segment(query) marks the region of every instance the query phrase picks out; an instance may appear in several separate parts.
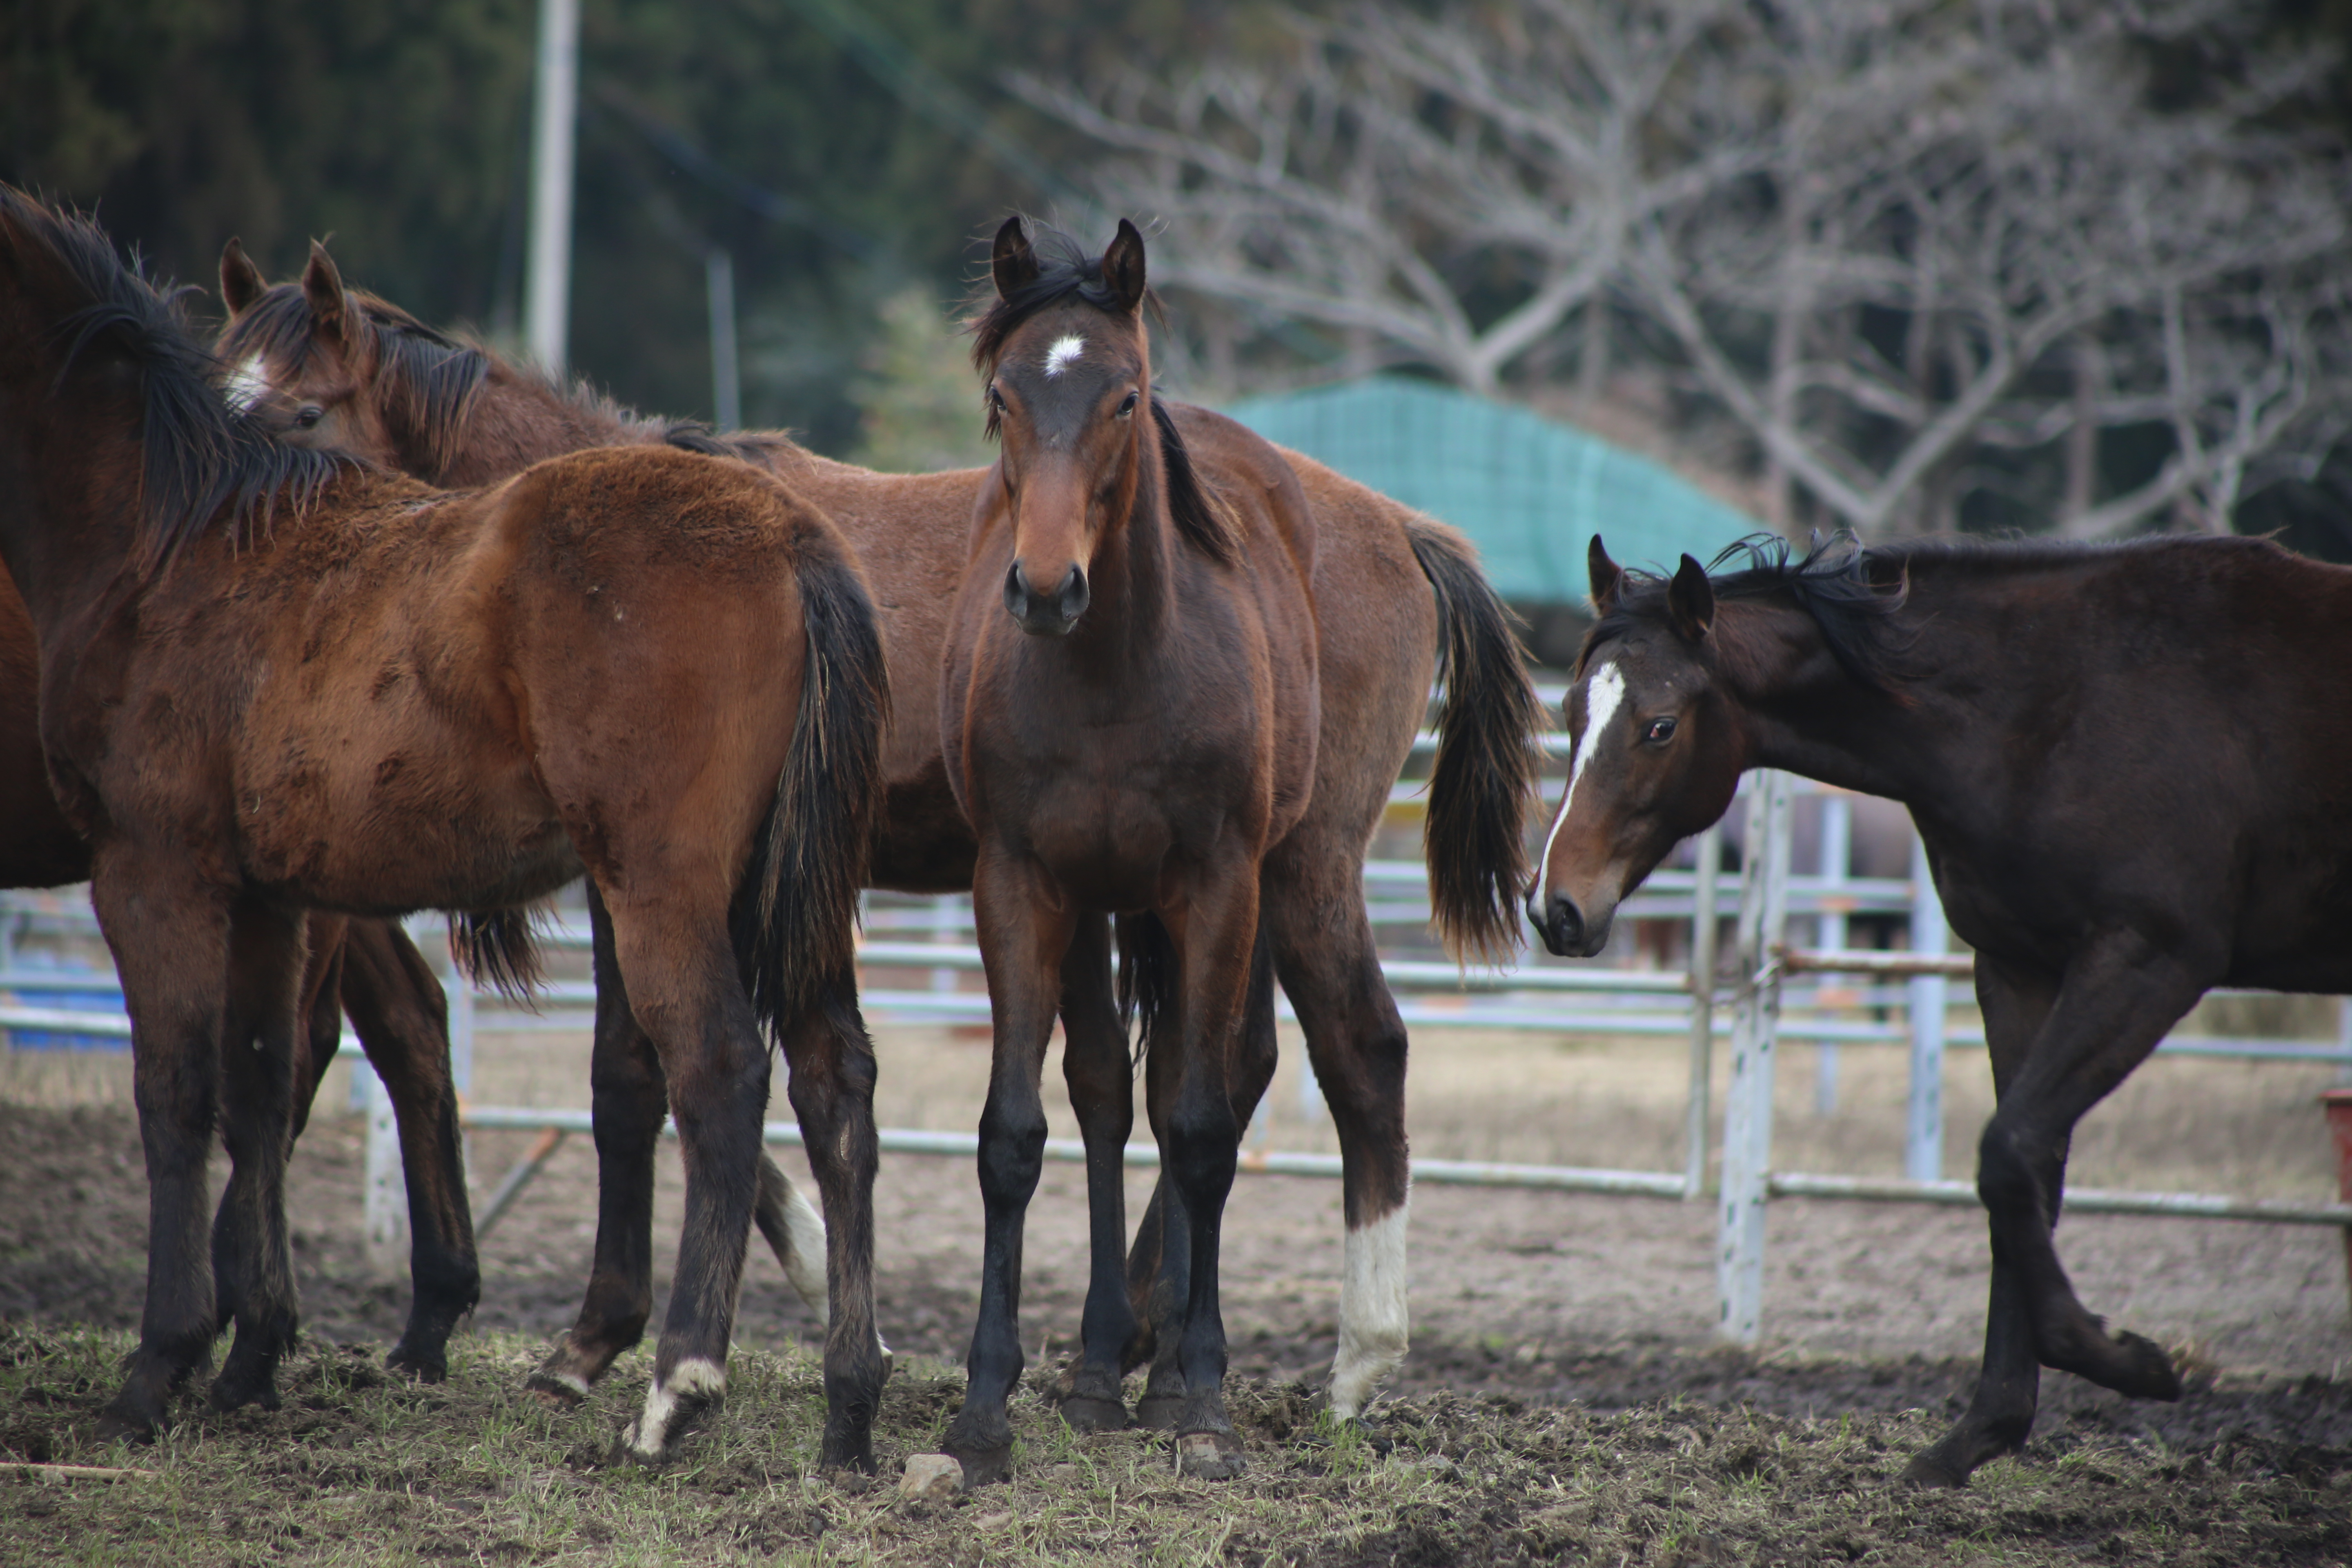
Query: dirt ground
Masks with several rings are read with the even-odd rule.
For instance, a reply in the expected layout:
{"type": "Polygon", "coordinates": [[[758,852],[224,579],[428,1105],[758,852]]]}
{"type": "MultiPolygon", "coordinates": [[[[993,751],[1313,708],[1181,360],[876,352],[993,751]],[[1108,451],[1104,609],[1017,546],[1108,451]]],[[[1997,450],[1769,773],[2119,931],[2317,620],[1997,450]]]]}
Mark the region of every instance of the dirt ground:
{"type": "MultiPolygon", "coordinates": [[[[1782,1199],[1772,1206],[1762,1352],[1735,1355],[1716,1349],[1711,1205],[1423,1184],[1412,1216],[1413,1352],[1392,1386],[1398,1394],[1485,1392],[1610,1411],[1678,1394],[1804,1418],[1854,1410],[1952,1409],[1979,1350],[1988,1250],[1976,1212],[1782,1199]]],[[[2352,1386],[2352,1331],[2342,1242],[2321,1228],[2119,1216],[2073,1216],[2060,1244],[2085,1301],[2120,1323],[2185,1349],[2219,1381],[2179,1407],[2139,1407],[2054,1373],[2046,1383],[2044,1426],[2077,1416],[2180,1443],[2241,1426],[2352,1451],[2352,1420],[2336,1396],[2312,1401],[2287,1390],[2352,1386]]],[[[144,1188],[123,1059],[24,1054],[0,1068],[0,1321],[134,1327],[143,1276],[144,1188]]],[[[1412,1121],[1418,1154],[1659,1169],[1677,1166],[1685,1060],[1679,1043],[1568,1043],[1546,1037],[1426,1030],[1416,1040],[1412,1121]]],[[[2223,1192],[2321,1202],[2333,1195],[2330,1154],[2313,1097],[2326,1075],[2289,1066],[2160,1059],[2084,1123],[2074,1165],[2078,1184],[2223,1192]]],[[[1335,1345],[1342,1226],[1336,1182],[1244,1175],[1228,1214],[1224,1305],[1237,1374],[1319,1384],[1335,1345]]],[[[963,1159],[886,1154],[877,1194],[881,1325],[897,1348],[960,1363],[976,1305],[981,1203],[963,1159]]],[[[361,1231],[362,1127],[338,1068],[292,1163],[293,1244],[308,1331],[325,1343],[389,1343],[404,1314],[405,1281],[370,1268],[361,1231]]],[[[484,1245],[486,1285],[476,1327],[545,1339],[574,1312],[592,1243],[593,1151],[572,1138],[484,1245]]],[[[1811,1052],[1792,1047],[1782,1063],[1777,1167],[1890,1174],[1899,1166],[1901,1072],[1895,1054],[1846,1049],[1838,1113],[1814,1111],[1811,1052]]],[[[1076,1331],[1086,1275],[1083,1181],[1076,1166],[1049,1164],[1029,1219],[1024,1334],[1050,1362],[1076,1331]]],[[[945,1029],[881,1030],[884,1125],[969,1129],[985,1087],[986,1045],[945,1029]]],[[[584,1100],[584,1039],[545,1034],[484,1037],[472,1099],[480,1103],[566,1105],[584,1100]]],[[[738,1328],[751,1345],[813,1344],[815,1326],[771,1261],[754,1258],[738,1328]]],[[[1303,1114],[1289,1040],[1259,1142],[1288,1149],[1333,1147],[1327,1118],[1303,1114]]],[[[1988,1107],[1980,1058],[1955,1055],[1948,1089],[1951,1172],[1967,1172],[1969,1138],[1988,1107]]],[[[472,1138],[478,1194],[520,1154],[527,1133],[472,1138]]],[[[676,1162],[665,1161],[656,1218],[663,1284],[682,1202],[676,1162]]],[[[1151,1175],[1130,1172],[1129,1214],[1140,1210],[1151,1175]]],[[[1054,1134],[1075,1136],[1065,1107],[1055,1107],[1054,1134]]]]}

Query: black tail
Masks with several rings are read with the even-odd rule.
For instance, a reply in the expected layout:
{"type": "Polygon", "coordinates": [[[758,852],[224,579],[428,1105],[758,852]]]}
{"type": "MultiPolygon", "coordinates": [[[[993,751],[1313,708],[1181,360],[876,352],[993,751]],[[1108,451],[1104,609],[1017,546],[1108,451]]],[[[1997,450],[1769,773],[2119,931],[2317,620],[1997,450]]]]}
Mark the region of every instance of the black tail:
{"type": "Polygon", "coordinates": [[[1118,957],[1117,1001],[1122,1026],[1134,1029],[1135,1060],[1139,1064],[1150,1051],[1155,1031],[1169,1016],[1181,982],[1181,965],[1170,933],[1157,913],[1147,912],[1116,917],[1113,929],[1118,957]]]}
{"type": "Polygon", "coordinates": [[[1458,532],[1429,520],[1414,518],[1407,525],[1412,550],[1435,592],[1441,620],[1439,674],[1444,688],[1424,836],[1435,922],[1446,950],[1457,959],[1496,959],[1516,951],[1520,940],[1518,900],[1529,879],[1524,825],[1537,774],[1540,710],[1508,612],[1482,576],[1473,547],[1458,532]]]}
{"type": "Polygon", "coordinates": [[[791,1021],[814,1006],[837,1009],[845,981],[854,998],[855,930],[882,795],[881,752],[890,704],[887,670],[875,612],[845,545],[828,531],[813,527],[801,533],[797,584],[808,644],[801,700],[787,759],[765,822],[758,833],[734,903],[733,938],[757,1017],[779,1037],[791,1021]]]}
{"type": "Polygon", "coordinates": [[[544,976],[534,936],[537,910],[531,908],[514,908],[487,911],[452,911],[449,916],[449,940],[453,955],[462,972],[476,984],[486,984],[511,1000],[528,1002],[544,976]]]}

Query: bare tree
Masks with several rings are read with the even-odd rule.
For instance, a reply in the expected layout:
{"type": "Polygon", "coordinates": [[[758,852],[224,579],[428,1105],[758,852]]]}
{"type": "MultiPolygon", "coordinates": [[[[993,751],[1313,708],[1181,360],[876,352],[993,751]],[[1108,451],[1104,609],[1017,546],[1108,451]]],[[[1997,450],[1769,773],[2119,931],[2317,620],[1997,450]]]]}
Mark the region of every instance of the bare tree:
{"type": "MultiPolygon", "coordinates": [[[[1115,150],[1098,174],[1105,198],[1167,220],[1165,280],[1285,322],[1336,331],[1352,369],[1416,360],[1483,392],[1583,310],[1595,329],[1607,298],[1643,319],[1646,346],[1754,442],[1778,523],[1801,508],[1869,533],[1948,523],[1964,492],[2037,484],[2024,470],[2046,449],[2053,476],[2032,499],[2080,537],[2123,531],[2166,514],[2220,528],[2250,484],[2315,463],[2346,426],[2351,367],[2342,289],[2352,269],[2345,150],[2266,130],[2274,110],[2310,90],[2325,62],[2250,61],[2199,105],[2152,110],[2139,64],[2150,44],[2207,38],[2233,26],[2225,0],[2149,0],[2136,8],[2058,0],[1790,0],[1769,8],[1703,0],[1541,0],[1516,8],[1454,7],[1431,19],[1395,0],[1376,0],[1339,25],[1300,26],[1297,50],[1278,69],[1221,66],[1171,86],[1131,79],[1093,95],[1025,79],[1015,89],[1115,150]],[[2102,485],[2101,432],[2161,426],[2170,449],[2156,470],[2102,485]]],[[[1608,338],[1587,331],[1587,373],[1608,338]]]]}

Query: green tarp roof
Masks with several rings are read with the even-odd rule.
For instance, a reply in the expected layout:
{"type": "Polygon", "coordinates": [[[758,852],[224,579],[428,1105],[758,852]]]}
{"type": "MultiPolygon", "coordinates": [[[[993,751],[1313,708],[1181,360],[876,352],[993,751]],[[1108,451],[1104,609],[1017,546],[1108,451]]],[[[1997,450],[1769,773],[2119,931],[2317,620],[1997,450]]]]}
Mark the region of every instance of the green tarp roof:
{"type": "Polygon", "coordinates": [[[1586,542],[1597,531],[1620,563],[1671,567],[1685,551],[1705,562],[1724,546],[1762,526],[1649,459],[1530,412],[1437,384],[1392,377],[1379,377],[1240,403],[1225,412],[1277,445],[1298,450],[1368,486],[1465,531],[1480,549],[1488,578],[1505,598],[1525,603],[1580,604],[1587,596],[1586,542]]]}

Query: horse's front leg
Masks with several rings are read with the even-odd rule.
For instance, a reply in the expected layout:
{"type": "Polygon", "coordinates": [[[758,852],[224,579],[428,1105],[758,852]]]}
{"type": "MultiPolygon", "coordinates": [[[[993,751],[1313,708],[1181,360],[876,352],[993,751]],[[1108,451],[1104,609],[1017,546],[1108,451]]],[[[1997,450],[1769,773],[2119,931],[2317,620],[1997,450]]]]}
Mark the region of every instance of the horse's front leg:
{"type": "MultiPolygon", "coordinates": [[[[827,1305],[824,1363],[828,1413],[819,1464],[873,1472],[871,1431],[887,1367],[887,1353],[876,1329],[873,1278],[873,1191],[879,1156],[872,1105],[877,1073],[873,1049],[858,1010],[854,972],[833,976],[822,1004],[785,1036],[783,1047],[789,1072],[788,1089],[829,1220],[814,1238],[822,1247],[827,1305]]],[[[761,1183],[775,1167],[762,1160],[761,1183]]]]}
{"type": "Polygon", "coordinates": [[[1124,1151],[1133,1122],[1133,1082],[1126,1029],[1120,1025],[1112,994],[1108,921],[1102,916],[1080,918],[1062,967],[1066,1079],[1086,1146],[1090,1240],[1090,1282],[1083,1316],[1081,1359],[1057,1394],[1064,1418],[1078,1431],[1115,1430],[1129,1425],[1121,1389],[1122,1358],[1138,1329],[1125,1281],[1124,1151]]]}
{"type": "Polygon", "coordinates": [[[669,1102],[669,1083],[653,1042],[639,1024],[615,948],[612,917],[592,879],[588,890],[596,1010],[591,1066],[592,1124],[598,1162],[598,1219],[591,1272],[577,1321],[528,1380],[528,1386],[550,1404],[577,1405],[618,1356],[641,1340],[652,1306],[652,1217],[656,1158],[669,1102]]]}
{"type": "Polygon", "coordinates": [[[1232,1101],[1232,1075],[1255,970],[1268,970],[1257,939],[1258,888],[1255,866],[1229,867],[1197,889],[1169,921],[1179,954],[1186,1005],[1178,1085],[1167,1115],[1163,1152],[1172,1193],[1181,1194],[1189,1235],[1189,1276],[1178,1360],[1185,1383],[1185,1400],[1176,1426],[1181,1461],[1188,1471],[1212,1479],[1235,1475],[1241,1468],[1241,1443],[1225,1411],[1221,1389],[1228,1355],[1221,1310],[1219,1268],[1222,1215],[1235,1174],[1241,1127],[1232,1101]]]}
{"type": "Polygon", "coordinates": [[[223,890],[205,885],[176,857],[145,857],[128,847],[107,846],[94,856],[92,900],[119,971],[133,1027],[134,1095],[151,1194],[147,1282],[139,1346],[129,1359],[123,1384],[99,1421],[100,1437],[150,1438],[165,1424],[168,1397],[206,1357],[216,1325],[210,1261],[206,1248],[207,1168],[215,1121],[218,1059],[229,952],[230,900],[223,890]]]}
{"type": "Polygon", "coordinates": [[[231,1175],[222,1195],[213,1239],[213,1270],[222,1301],[233,1304],[236,1340],[210,1394],[215,1407],[231,1411],[250,1403],[278,1408],[274,1379],[278,1362],[294,1342],[299,1317],[284,1206],[286,1170],[295,1111],[295,1063],[301,1051],[300,984],[306,958],[304,919],[300,912],[247,899],[233,911],[222,1068],[225,1142],[231,1160],[231,1175]]]}
{"type": "MultiPolygon", "coordinates": [[[[2133,1397],[2177,1399],[2180,1382],[2165,1351],[2140,1334],[2108,1329],[2079,1301],[2058,1256],[2053,1238],[2071,1133],[2078,1120],[2136,1068],[2206,988],[2190,966],[2124,931],[2075,956],[1980,1139],[1978,1188],[1988,1213],[1994,1265],[1985,1363],[1969,1410],[1948,1436],[1915,1460],[1906,1475],[1916,1483],[1961,1485],[1977,1464],[2025,1444],[2038,1395],[2038,1375],[2021,1370],[2028,1347],[2040,1364],[2069,1372],[2133,1397]]],[[[2001,1007],[1998,979],[1988,1029],[2001,1007]]],[[[2021,998],[2016,1010],[2022,1019],[2036,1005],[2021,998]]]]}
{"type": "Polygon", "coordinates": [[[975,873],[975,914],[992,1003],[993,1035],[992,1077],[980,1127],[978,1170],[986,1218],[980,1310],[969,1354],[967,1394],[942,1447],[961,1462],[967,1487],[1008,1479],[1012,1438],[1007,1403],[1025,1364],[1019,1339],[1018,1314],[1025,1211],[1039,1178],[1046,1131],[1040,1093],[1042,1064],[1058,996],[1060,963],[1069,945],[1074,914],[1034,867],[984,846],[975,873]]]}
{"type": "Polygon", "coordinates": [[[354,919],[342,934],[341,1000],[394,1110],[407,1194],[411,1240],[412,1308],[405,1329],[387,1358],[387,1365],[433,1383],[446,1375],[446,1343],[457,1325],[479,1300],[480,1272],[465,1178],[457,1092],[450,1064],[446,993],[421,953],[394,921],[354,919]]]}

